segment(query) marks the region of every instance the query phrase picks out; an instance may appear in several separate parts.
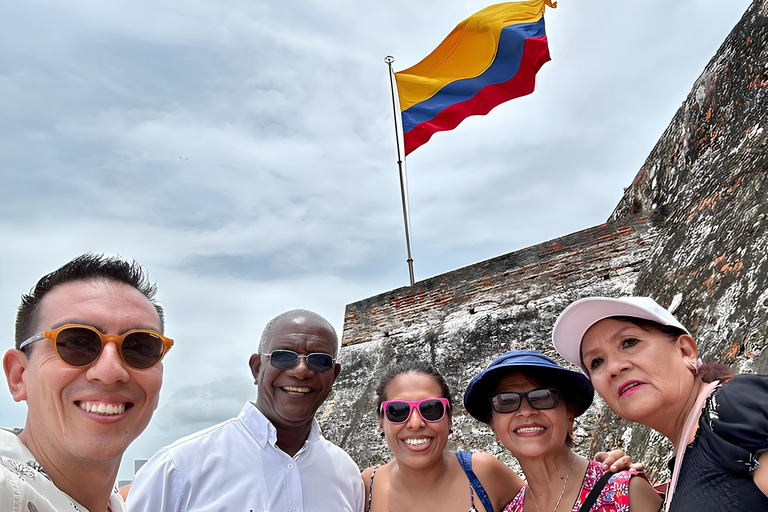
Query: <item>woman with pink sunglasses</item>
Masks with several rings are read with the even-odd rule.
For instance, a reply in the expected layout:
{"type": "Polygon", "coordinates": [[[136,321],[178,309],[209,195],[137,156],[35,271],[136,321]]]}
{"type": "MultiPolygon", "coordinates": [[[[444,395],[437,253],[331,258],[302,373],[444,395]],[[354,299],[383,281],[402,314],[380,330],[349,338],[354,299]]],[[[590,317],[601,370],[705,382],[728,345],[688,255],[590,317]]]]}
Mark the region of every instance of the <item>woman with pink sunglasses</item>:
{"type": "MultiPolygon", "coordinates": [[[[378,400],[379,428],[394,456],[393,460],[386,465],[366,469],[361,476],[366,486],[367,502],[365,511],[372,512],[399,510],[435,510],[463,512],[487,512],[500,511],[511,501],[524,485],[522,479],[504,463],[487,453],[454,452],[445,450],[452,425],[452,400],[450,391],[444,377],[431,365],[411,360],[393,368],[383,376],[377,389],[378,400]]],[[[605,456],[606,463],[625,468],[632,462],[618,449],[605,456]]]]}

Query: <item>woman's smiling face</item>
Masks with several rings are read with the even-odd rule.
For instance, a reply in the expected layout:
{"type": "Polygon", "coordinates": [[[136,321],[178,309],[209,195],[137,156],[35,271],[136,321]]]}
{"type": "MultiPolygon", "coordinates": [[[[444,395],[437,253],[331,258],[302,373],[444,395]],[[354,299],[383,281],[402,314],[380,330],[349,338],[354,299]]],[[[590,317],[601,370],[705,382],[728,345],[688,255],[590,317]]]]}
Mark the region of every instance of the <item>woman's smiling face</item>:
{"type": "MultiPolygon", "coordinates": [[[[380,421],[380,430],[384,432],[387,443],[399,463],[419,468],[427,467],[440,461],[448,440],[449,431],[452,425],[450,416],[447,412],[443,418],[436,422],[426,422],[416,410],[412,410],[410,416],[404,423],[398,424],[391,423],[383,416],[380,421]]],[[[386,387],[385,400],[401,400],[414,401],[430,398],[444,398],[440,384],[433,376],[418,372],[407,372],[394,377],[386,387]]]]}
{"type": "MultiPolygon", "coordinates": [[[[500,441],[516,457],[539,457],[546,452],[556,452],[563,449],[566,445],[566,437],[573,424],[574,416],[561,396],[557,406],[551,409],[534,409],[526,399],[522,399],[519,410],[509,413],[499,413],[493,410],[489,424],[500,441]]],[[[545,383],[541,384],[532,381],[524,374],[520,372],[514,372],[504,377],[496,387],[494,394],[506,392],[514,392],[523,393],[544,387],[550,387],[545,383]]]]}

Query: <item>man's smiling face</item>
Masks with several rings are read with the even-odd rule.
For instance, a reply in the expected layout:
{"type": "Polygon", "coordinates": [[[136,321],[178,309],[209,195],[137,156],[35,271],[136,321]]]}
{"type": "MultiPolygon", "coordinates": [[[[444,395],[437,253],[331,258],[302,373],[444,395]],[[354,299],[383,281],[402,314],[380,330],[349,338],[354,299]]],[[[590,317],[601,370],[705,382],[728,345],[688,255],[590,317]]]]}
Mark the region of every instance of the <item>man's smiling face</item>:
{"type": "MultiPolygon", "coordinates": [[[[329,370],[324,372],[314,371],[307,366],[306,358],[301,358],[292,369],[279,369],[272,366],[267,358],[262,354],[252,359],[252,369],[258,388],[257,408],[279,429],[304,428],[311,424],[315,413],[325,400],[340,369],[340,365],[336,364],[329,370]]],[[[303,314],[281,318],[271,327],[265,353],[270,353],[276,350],[290,350],[300,355],[307,355],[311,353],[322,353],[333,354],[335,350],[335,338],[330,329],[330,325],[322,319],[303,314]]]]}
{"type": "MultiPolygon", "coordinates": [[[[96,361],[88,366],[74,367],[65,363],[58,357],[51,341],[46,339],[34,343],[29,359],[21,355],[25,370],[14,373],[19,376],[14,399],[28,401],[28,418],[22,438],[34,455],[52,465],[64,461],[91,464],[102,462],[118,463],[125,449],[146,427],[157,405],[162,378],[162,363],[144,371],[131,368],[122,361],[115,343],[107,343],[96,361]]],[[[108,334],[121,334],[137,328],[161,331],[161,322],[155,307],[138,289],[124,283],[100,280],[70,282],[56,286],[41,301],[37,325],[39,332],[71,323],[91,325],[108,334]]]]}

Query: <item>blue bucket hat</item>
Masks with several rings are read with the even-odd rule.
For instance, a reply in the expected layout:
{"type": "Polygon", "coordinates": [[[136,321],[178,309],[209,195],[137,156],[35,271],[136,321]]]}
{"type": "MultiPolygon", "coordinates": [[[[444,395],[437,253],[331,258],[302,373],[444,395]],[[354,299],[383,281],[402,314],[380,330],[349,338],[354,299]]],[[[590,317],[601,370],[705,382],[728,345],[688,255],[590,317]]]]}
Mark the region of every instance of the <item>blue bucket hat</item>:
{"type": "Polygon", "coordinates": [[[491,413],[491,397],[502,378],[514,372],[530,373],[541,382],[542,386],[553,387],[559,390],[563,399],[574,407],[576,416],[583,414],[592,403],[594,395],[594,389],[589,379],[581,373],[564,368],[542,353],[535,351],[512,350],[503,354],[493,361],[490,365],[471,380],[464,394],[464,405],[468,413],[483,423],[487,423],[491,413]]]}

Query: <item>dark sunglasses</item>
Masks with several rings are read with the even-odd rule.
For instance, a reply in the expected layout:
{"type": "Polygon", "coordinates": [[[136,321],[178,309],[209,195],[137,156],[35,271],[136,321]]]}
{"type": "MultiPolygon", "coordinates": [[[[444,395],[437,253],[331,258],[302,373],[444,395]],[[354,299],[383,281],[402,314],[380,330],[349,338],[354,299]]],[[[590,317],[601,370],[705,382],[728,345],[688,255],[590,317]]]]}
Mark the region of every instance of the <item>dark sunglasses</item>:
{"type": "Polygon", "coordinates": [[[384,401],[381,406],[381,410],[388,421],[393,424],[401,424],[406,422],[410,417],[415,406],[420,416],[426,422],[433,423],[438,422],[443,419],[450,405],[446,398],[428,398],[422,400],[414,401],[396,400],[384,401]]]}
{"type": "Polygon", "coordinates": [[[127,365],[133,368],[142,370],[151,368],[158,364],[167,352],[175,344],[173,340],[151,330],[137,329],[131,330],[121,335],[105,335],[93,326],[76,324],[67,324],[57,329],[45,331],[29,338],[20,344],[19,350],[37,341],[44,339],[50,339],[59,358],[68,365],[76,367],[88,366],[97,360],[106,342],[114,341],[117,345],[120,356],[127,365]]]}
{"type": "Polygon", "coordinates": [[[512,413],[520,409],[524,397],[532,408],[539,410],[543,410],[552,409],[558,406],[560,393],[557,389],[549,388],[540,388],[523,393],[513,392],[508,392],[498,393],[490,398],[494,410],[498,413],[512,413]]]}
{"type": "Polygon", "coordinates": [[[315,372],[325,372],[331,370],[334,366],[334,360],[331,354],[323,353],[311,353],[307,355],[302,355],[290,350],[274,350],[272,353],[263,355],[268,358],[272,366],[279,369],[289,369],[293,368],[297,365],[300,358],[305,358],[306,365],[311,370],[315,372]]]}

